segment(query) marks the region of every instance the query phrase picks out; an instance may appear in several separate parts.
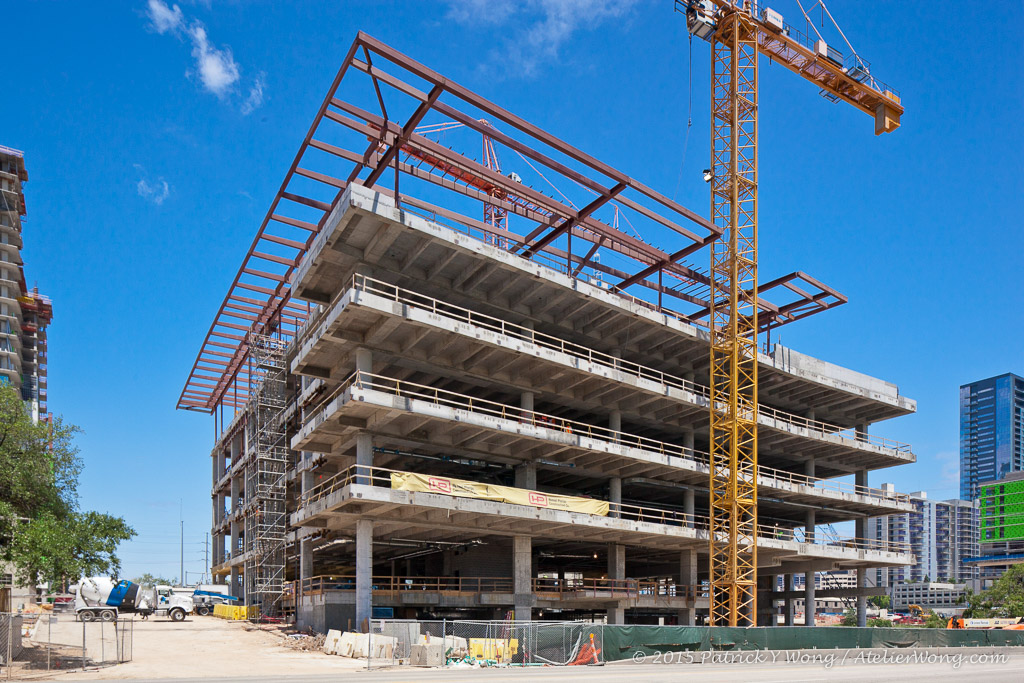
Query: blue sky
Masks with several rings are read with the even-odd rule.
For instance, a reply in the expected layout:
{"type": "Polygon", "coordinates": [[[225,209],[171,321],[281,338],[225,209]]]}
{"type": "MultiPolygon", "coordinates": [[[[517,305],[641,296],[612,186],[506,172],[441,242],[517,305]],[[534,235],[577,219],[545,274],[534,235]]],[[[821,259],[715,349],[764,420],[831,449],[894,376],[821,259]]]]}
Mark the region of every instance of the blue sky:
{"type": "MultiPolygon", "coordinates": [[[[54,299],[55,318],[50,333],[50,407],[85,430],[79,441],[86,466],[81,482],[82,506],[125,516],[141,535],[121,549],[125,573],[178,574],[179,505],[184,512],[186,570],[198,577],[211,510],[209,489],[213,418],[173,410],[176,399],[210,321],[356,31],[362,29],[705,215],[708,189],[699,176],[708,159],[709,45],[693,41],[691,87],[685,22],[668,0],[565,0],[413,2],[200,2],[153,6],[137,1],[105,3],[15,3],[5,9],[8,74],[0,121],[0,143],[24,150],[29,173],[25,230],[27,279],[54,299]],[[692,128],[685,136],[692,90],[692,128]]],[[[785,345],[897,383],[919,406],[918,414],[876,426],[875,432],[912,443],[919,463],[870,476],[944,499],[957,495],[958,385],[1008,371],[1024,372],[1020,300],[1024,193],[1019,161],[1024,154],[1019,118],[1024,102],[1020,3],[1000,3],[997,20],[965,21],[962,6],[931,2],[869,3],[834,0],[829,7],[876,75],[899,89],[907,110],[897,133],[875,138],[870,117],[820,98],[810,85],[780,67],[761,62],[761,278],[801,269],[848,294],[850,304],[782,330],[785,345]]],[[[777,0],[776,7],[793,22],[796,2],[777,0]]]]}

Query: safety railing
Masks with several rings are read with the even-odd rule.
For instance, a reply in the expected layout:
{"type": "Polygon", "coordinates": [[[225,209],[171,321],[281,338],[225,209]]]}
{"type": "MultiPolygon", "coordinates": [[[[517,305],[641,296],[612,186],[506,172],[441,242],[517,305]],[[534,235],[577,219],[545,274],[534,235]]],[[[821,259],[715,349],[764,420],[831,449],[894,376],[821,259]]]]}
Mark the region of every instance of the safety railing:
{"type": "MultiPolygon", "coordinates": [[[[424,295],[357,273],[352,276],[350,289],[343,289],[329,306],[323,307],[306,325],[311,330],[327,311],[333,309],[342,296],[352,289],[371,294],[439,316],[484,329],[599,365],[614,371],[690,393],[710,403],[710,389],[704,385],[578,344],[513,323],[424,295]]],[[[760,404],[759,414],[770,419],[787,423],[812,432],[817,436],[836,436],[855,444],[865,444],[906,453],[911,451],[909,444],[850,428],[843,428],[760,404]]],[[[306,338],[304,330],[298,339],[306,338]]]]}
{"type": "Polygon", "coordinates": [[[653,597],[679,598],[689,601],[694,600],[698,587],[664,583],[650,580],[628,579],[585,578],[572,579],[534,578],[531,583],[532,593],[538,596],[547,598],[558,597],[612,597],[637,598],[642,596],[653,597]]]}
{"type": "MultiPolygon", "coordinates": [[[[435,577],[373,576],[371,580],[371,589],[376,594],[387,594],[414,591],[453,594],[505,593],[512,593],[514,589],[512,578],[492,577],[435,577]]],[[[290,583],[286,589],[286,594],[299,595],[315,595],[330,591],[355,591],[356,576],[317,576],[290,583]]]]}
{"type": "MultiPolygon", "coordinates": [[[[349,389],[371,390],[395,396],[424,401],[458,410],[464,410],[542,428],[563,435],[567,434],[601,440],[665,456],[676,457],[692,461],[704,467],[709,467],[709,455],[705,452],[654,439],[512,406],[428,386],[365,372],[356,372],[351,375],[309,411],[313,424],[319,426],[327,417],[323,410],[329,403],[349,389]]],[[[840,481],[816,478],[773,468],[761,466],[759,470],[759,480],[764,486],[782,482],[792,485],[808,486],[823,491],[849,493],[909,503],[909,496],[893,491],[862,486],[840,481]]]]}
{"type": "MultiPolygon", "coordinates": [[[[621,503],[610,505],[607,517],[626,519],[639,522],[690,528],[703,532],[705,538],[709,532],[709,518],[703,515],[689,514],[672,509],[621,503]]],[[[409,472],[365,465],[353,465],[317,485],[309,493],[306,505],[312,504],[351,485],[361,485],[391,488],[391,474],[409,474],[409,472]]],[[[874,550],[899,553],[909,552],[909,544],[873,539],[833,537],[826,542],[817,544],[844,548],[874,550]]],[[[767,525],[757,525],[758,538],[795,541],[793,530],[767,525]]],[[[433,490],[430,495],[448,495],[433,490]]]]}

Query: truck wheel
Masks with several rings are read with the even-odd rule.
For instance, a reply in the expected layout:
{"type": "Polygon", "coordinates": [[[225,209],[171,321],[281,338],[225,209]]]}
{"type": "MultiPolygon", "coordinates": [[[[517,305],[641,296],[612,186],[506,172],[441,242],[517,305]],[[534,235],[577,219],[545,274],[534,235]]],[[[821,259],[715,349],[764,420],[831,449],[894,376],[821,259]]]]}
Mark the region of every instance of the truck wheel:
{"type": "Polygon", "coordinates": [[[96,614],[92,611],[87,610],[80,613],[80,617],[81,621],[86,622],[93,622],[96,618],[96,614]]]}
{"type": "Polygon", "coordinates": [[[116,613],[112,610],[102,610],[99,616],[102,621],[109,622],[116,620],[116,613]]]}
{"type": "Polygon", "coordinates": [[[202,605],[197,608],[197,613],[201,616],[206,616],[210,614],[210,609],[207,605],[202,605]]]}
{"type": "Polygon", "coordinates": [[[170,619],[175,622],[180,622],[184,620],[186,615],[183,609],[179,608],[173,608],[169,614],[170,619]]]}

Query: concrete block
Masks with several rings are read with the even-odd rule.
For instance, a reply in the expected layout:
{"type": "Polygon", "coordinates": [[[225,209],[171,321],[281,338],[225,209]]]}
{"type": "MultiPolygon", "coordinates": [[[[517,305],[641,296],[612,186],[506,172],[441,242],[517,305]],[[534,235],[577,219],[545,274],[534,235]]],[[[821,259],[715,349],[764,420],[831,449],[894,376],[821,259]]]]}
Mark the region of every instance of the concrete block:
{"type": "Polygon", "coordinates": [[[339,651],[341,643],[342,635],[341,631],[332,629],[328,631],[324,641],[323,650],[326,654],[337,655],[342,654],[339,651]]]}
{"type": "Polygon", "coordinates": [[[422,666],[437,667],[444,666],[445,662],[445,656],[444,649],[441,642],[427,644],[416,644],[411,647],[410,664],[414,666],[422,666]]]}
{"type": "Polygon", "coordinates": [[[369,655],[374,659],[391,659],[397,644],[397,638],[375,634],[368,634],[349,632],[344,632],[336,644],[334,654],[360,659],[365,659],[369,655]]]}

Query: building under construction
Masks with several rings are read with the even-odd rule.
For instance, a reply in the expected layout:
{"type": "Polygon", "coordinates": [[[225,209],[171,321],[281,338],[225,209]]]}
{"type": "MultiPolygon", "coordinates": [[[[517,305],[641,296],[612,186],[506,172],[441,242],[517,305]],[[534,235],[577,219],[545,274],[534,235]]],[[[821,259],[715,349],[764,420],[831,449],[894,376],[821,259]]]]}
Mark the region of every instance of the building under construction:
{"type": "Polygon", "coordinates": [[[0,145],[0,382],[14,387],[19,390],[28,410],[34,421],[48,418],[47,395],[47,328],[52,318],[52,304],[49,298],[39,293],[38,288],[27,286],[21,252],[23,247],[22,222],[27,212],[23,184],[28,181],[23,152],[0,145]]]}
{"type": "MultiPolygon", "coordinates": [[[[375,614],[406,618],[501,618],[514,609],[516,619],[606,618],[609,623],[700,623],[709,610],[709,350],[713,302],[706,250],[723,235],[722,227],[363,33],[358,35],[328,92],[211,326],[177,406],[214,414],[217,440],[212,451],[214,574],[263,614],[294,613],[299,623],[318,629],[356,627],[375,614]]],[[[895,385],[769,342],[774,329],[844,303],[844,296],[801,271],[763,281],[758,290],[757,522],[757,623],[794,623],[797,598],[812,606],[803,621],[812,626],[815,597],[849,597],[864,614],[866,597],[885,592],[868,581],[868,569],[913,563],[907,546],[865,537],[866,518],[914,511],[906,495],[869,486],[868,472],[915,461],[910,446],[871,434],[870,425],[916,410],[895,385]],[[808,579],[798,592],[794,576],[856,569],[857,585],[826,588],[808,579]],[[851,523],[852,536],[834,533],[838,523],[851,523]]]]}

